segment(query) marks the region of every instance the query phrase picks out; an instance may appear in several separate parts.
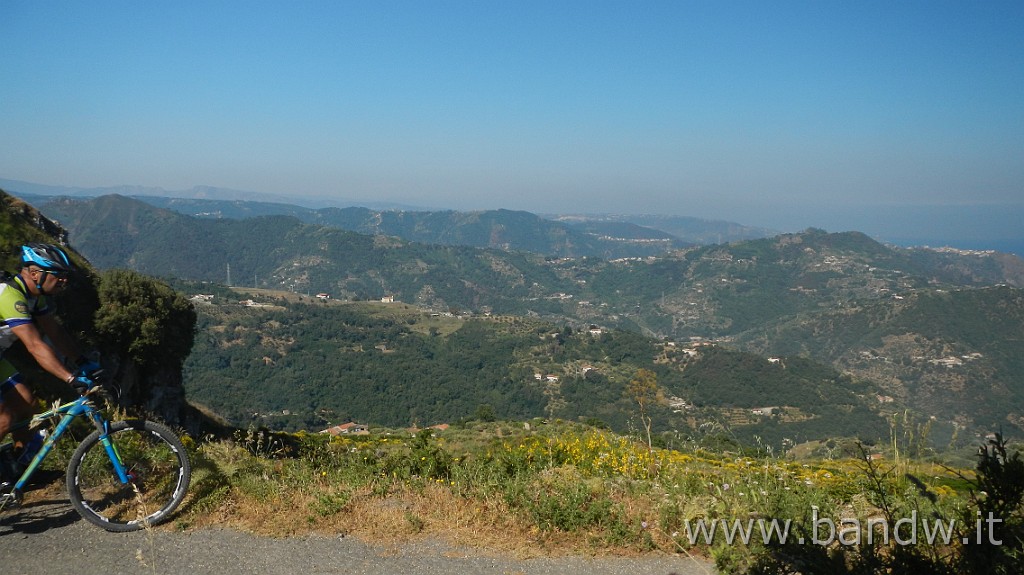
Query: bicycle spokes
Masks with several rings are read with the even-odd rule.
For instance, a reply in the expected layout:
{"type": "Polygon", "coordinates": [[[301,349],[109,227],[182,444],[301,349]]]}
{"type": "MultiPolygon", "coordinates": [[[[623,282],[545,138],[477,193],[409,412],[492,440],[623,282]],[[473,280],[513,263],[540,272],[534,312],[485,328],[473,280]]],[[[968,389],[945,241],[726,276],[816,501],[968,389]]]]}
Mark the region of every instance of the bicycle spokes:
{"type": "Polygon", "coordinates": [[[92,435],[81,444],[72,459],[68,472],[69,493],[76,508],[86,519],[109,530],[126,531],[137,529],[162,520],[177,507],[183,498],[190,478],[190,467],[181,442],[166,426],[147,421],[134,423],[118,422],[110,426],[110,441],[116,448],[112,450],[106,449],[97,433],[92,435]],[[121,480],[112,463],[112,452],[123,464],[126,482],[121,480]]]}

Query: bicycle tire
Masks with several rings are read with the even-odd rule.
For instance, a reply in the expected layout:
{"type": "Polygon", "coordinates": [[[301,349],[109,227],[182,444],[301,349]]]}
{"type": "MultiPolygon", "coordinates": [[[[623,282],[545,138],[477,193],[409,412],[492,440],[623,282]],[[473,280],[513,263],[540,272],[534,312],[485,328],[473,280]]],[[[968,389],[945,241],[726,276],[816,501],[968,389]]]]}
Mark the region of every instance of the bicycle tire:
{"type": "Polygon", "coordinates": [[[191,476],[191,466],[185,449],[179,437],[165,425],[147,420],[114,421],[109,427],[109,437],[130,475],[130,481],[126,484],[121,483],[114,470],[98,431],[94,431],[81,442],[73,454],[68,466],[66,480],[69,497],[73,507],[84,519],[108,531],[121,532],[136,531],[165,521],[178,507],[186,495],[191,476]]]}

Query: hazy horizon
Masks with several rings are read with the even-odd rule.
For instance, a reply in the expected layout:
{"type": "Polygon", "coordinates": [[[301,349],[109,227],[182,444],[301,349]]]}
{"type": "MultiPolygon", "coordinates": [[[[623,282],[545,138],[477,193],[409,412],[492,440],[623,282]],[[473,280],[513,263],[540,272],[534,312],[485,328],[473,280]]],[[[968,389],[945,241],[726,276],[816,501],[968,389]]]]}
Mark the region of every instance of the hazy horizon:
{"type": "MultiPolygon", "coordinates": [[[[728,222],[785,233],[797,232],[813,227],[831,232],[860,231],[881,241],[903,246],[953,247],[965,249],[1002,251],[1024,257],[1024,239],[1017,233],[1024,218],[1024,207],[1013,205],[916,206],[864,206],[856,212],[847,211],[833,216],[805,216],[808,222],[797,225],[763,225],[746,221],[742,217],[704,218],[691,214],[662,212],[658,215],[693,217],[728,222]]],[[[371,199],[282,196],[248,191],[199,186],[186,190],[169,190],[165,188],[127,185],[96,188],[76,186],[57,186],[0,178],[0,188],[12,193],[19,192],[44,196],[64,195],[79,196],[96,196],[116,193],[141,196],[158,195],[170,197],[288,203],[310,208],[360,206],[374,209],[425,210],[461,210],[456,206],[420,206],[392,204],[371,199]]],[[[525,210],[542,216],[571,215],[651,215],[643,212],[598,212],[583,210],[560,212],[545,212],[541,210],[525,210]]],[[[511,209],[501,206],[495,206],[487,209],[511,209]]],[[[776,215],[775,224],[783,223],[776,215]]],[[[792,215],[799,221],[803,222],[800,216],[792,215]]]]}
{"type": "Polygon", "coordinates": [[[323,197],[464,210],[507,208],[542,213],[661,213],[730,221],[787,232],[816,226],[833,231],[856,229],[875,235],[904,231],[1011,240],[1024,238],[1024,34],[1024,3],[931,1],[839,3],[729,1],[396,1],[371,3],[318,0],[285,3],[213,2],[140,3],[109,0],[54,5],[12,0],[0,4],[0,28],[6,41],[0,69],[5,85],[0,97],[0,178],[59,186],[96,188],[132,185],[184,191],[201,185],[289,197],[323,197]],[[911,211],[923,217],[900,222],[911,211]]]}

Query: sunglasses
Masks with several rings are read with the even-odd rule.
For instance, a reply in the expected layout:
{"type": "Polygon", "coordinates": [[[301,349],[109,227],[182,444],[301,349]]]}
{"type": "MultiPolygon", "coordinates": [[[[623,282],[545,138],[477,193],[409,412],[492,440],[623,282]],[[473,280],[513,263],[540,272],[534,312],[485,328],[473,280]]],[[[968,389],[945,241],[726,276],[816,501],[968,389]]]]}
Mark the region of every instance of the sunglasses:
{"type": "Polygon", "coordinates": [[[59,280],[67,280],[70,276],[69,272],[63,271],[55,271],[45,270],[40,268],[32,270],[34,272],[45,273],[49,275],[53,276],[59,280]]]}

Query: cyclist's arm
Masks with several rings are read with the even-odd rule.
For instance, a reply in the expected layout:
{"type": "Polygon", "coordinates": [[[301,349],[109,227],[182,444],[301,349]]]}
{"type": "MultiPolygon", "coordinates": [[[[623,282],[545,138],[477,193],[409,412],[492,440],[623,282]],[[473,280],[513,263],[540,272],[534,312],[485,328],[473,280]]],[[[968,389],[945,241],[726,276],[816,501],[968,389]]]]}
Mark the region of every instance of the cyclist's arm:
{"type": "MultiPolygon", "coordinates": [[[[62,381],[69,382],[73,374],[64,366],[63,362],[52,347],[45,342],[40,331],[34,323],[26,323],[11,327],[12,331],[25,346],[41,367],[62,381]]],[[[54,318],[47,318],[43,316],[36,319],[43,325],[48,321],[55,322],[54,318]]]]}

